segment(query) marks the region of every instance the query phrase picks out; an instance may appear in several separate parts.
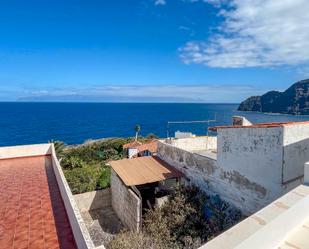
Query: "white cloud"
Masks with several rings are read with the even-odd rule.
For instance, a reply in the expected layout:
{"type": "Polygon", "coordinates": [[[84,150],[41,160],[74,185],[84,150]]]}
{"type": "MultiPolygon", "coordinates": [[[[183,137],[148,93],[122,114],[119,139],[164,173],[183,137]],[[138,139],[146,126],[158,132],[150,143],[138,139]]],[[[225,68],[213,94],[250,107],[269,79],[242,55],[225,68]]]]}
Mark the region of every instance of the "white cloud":
{"type": "Polygon", "coordinates": [[[204,64],[210,67],[234,68],[245,67],[267,67],[287,65],[305,65],[309,63],[309,0],[232,0],[228,2],[223,0],[203,0],[220,7],[219,11],[219,15],[223,16],[225,20],[206,41],[192,41],[187,43],[184,47],[180,48],[181,56],[182,60],[186,63],[195,63],[204,64]]]}
{"type": "Polygon", "coordinates": [[[165,5],[166,3],[166,1],[164,0],[155,0],[154,4],[157,5],[165,5]]]}
{"type": "Polygon", "coordinates": [[[84,98],[88,100],[112,101],[147,102],[189,102],[224,103],[234,103],[239,102],[248,97],[254,95],[259,95],[264,93],[267,89],[260,89],[251,86],[233,85],[212,85],[208,86],[202,85],[162,85],[158,86],[152,85],[145,86],[135,85],[112,85],[108,86],[96,86],[85,88],[61,88],[39,89],[30,89],[25,91],[20,98],[35,98],[39,97],[41,100],[54,98],[58,100],[60,96],[63,101],[67,98],[72,99],[75,95],[80,100],[84,98]]]}

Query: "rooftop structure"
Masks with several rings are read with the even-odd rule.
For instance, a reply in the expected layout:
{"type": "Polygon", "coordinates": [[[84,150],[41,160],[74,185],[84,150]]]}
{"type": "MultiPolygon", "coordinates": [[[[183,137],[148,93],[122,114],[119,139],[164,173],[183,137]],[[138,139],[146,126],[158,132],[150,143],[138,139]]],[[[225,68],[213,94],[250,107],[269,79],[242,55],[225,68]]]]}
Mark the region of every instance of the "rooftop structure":
{"type": "Polygon", "coordinates": [[[264,207],[277,198],[286,193],[303,182],[304,168],[303,164],[309,160],[309,122],[295,122],[252,124],[239,118],[236,124],[240,123],[243,125],[213,127],[212,130],[217,131],[217,137],[202,137],[178,139],[168,139],[158,144],[158,156],[181,171],[195,184],[207,192],[220,195],[225,200],[239,208],[246,214],[251,214],[264,207]]]}
{"type": "Polygon", "coordinates": [[[132,141],[134,142],[130,142],[123,145],[123,149],[135,148],[141,145],[142,145],[142,143],[138,141],[132,141]]]}
{"type": "Polygon", "coordinates": [[[178,178],[184,175],[183,173],[167,164],[167,163],[157,157],[141,157],[133,159],[124,159],[116,161],[110,162],[113,169],[118,175],[125,184],[127,186],[140,185],[150,183],[157,182],[173,178],[178,178]]]}
{"type": "Polygon", "coordinates": [[[151,141],[146,143],[142,143],[138,141],[134,141],[123,145],[123,149],[127,152],[127,157],[129,158],[147,156],[151,156],[156,154],[157,150],[157,145],[158,141],[155,139],[151,141]]]}
{"type": "Polygon", "coordinates": [[[124,225],[131,230],[138,231],[141,229],[142,221],[142,215],[146,209],[152,209],[154,205],[159,205],[167,199],[168,190],[178,184],[180,178],[184,175],[180,171],[176,169],[157,157],[156,156],[152,157],[141,157],[130,159],[124,159],[110,162],[112,167],[111,182],[111,198],[112,206],[115,212],[124,225]]]}
{"type": "Polygon", "coordinates": [[[153,140],[153,141],[143,144],[137,147],[138,153],[142,155],[147,155],[147,156],[151,155],[155,155],[157,151],[157,146],[158,142],[157,140],[153,140]]]}

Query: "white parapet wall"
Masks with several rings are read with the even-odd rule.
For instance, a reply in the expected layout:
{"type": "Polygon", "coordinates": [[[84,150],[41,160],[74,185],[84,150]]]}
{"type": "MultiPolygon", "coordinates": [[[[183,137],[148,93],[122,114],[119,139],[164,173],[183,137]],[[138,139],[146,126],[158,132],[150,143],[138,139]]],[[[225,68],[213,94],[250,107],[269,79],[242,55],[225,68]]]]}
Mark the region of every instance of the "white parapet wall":
{"type": "MultiPolygon", "coordinates": [[[[94,249],[95,247],[92,241],[88,231],[86,225],[83,220],[79,210],[78,206],[75,201],[69,186],[66,180],[56,155],[55,149],[53,144],[51,144],[51,154],[53,167],[56,178],[58,185],[66,210],[70,223],[73,233],[78,249],[94,249]]],[[[102,249],[105,247],[101,247],[102,249]]]]}
{"type": "Polygon", "coordinates": [[[176,139],[170,138],[172,139],[166,139],[165,142],[179,148],[189,151],[208,150],[216,150],[217,148],[217,137],[211,136],[198,136],[200,137],[196,137],[184,138],[176,139]]]}
{"type": "Polygon", "coordinates": [[[0,147],[0,159],[14,158],[21,157],[38,156],[45,155],[49,155],[52,153],[51,144],[36,144],[32,145],[24,145],[16,146],[0,147]]]}
{"type": "Polygon", "coordinates": [[[301,184],[300,186],[292,190],[285,195],[276,200],[261,210],[247,218],[213,239],[201,247],[200,249],[264,249],[287,248],[309,248],[308,230],[309,214],[309,187],[301,184]]]}

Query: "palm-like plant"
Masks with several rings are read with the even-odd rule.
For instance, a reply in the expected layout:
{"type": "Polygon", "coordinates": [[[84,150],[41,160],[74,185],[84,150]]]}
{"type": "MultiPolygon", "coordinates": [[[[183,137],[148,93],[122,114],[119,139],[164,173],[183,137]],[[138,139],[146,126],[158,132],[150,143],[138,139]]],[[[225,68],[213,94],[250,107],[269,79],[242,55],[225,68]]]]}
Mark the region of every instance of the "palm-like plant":
{"type": "Polygon", "coordinates": [[[48,143],[53,143],[55,148],[55,152],[56,152],[58,158],[59,158],[60,160],[63,155],[64,150],[66,146],[66,144],[64,142],[55,140],[49,140],[48,143]]]}
{"type": "Polygon", "coordinates": [[[137,141],[138,135],[141,129],[141,126],[137,124],[137,126],[136,124],[134,129],[136,134],[135,135],[135,141],[137,141]]]}

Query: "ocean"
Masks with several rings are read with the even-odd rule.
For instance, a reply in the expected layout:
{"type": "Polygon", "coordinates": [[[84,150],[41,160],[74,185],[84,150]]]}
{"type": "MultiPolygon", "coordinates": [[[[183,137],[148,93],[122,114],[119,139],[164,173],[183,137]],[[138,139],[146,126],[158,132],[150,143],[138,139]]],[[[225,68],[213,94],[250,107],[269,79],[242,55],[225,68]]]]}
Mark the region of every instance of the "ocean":
{"type": "Polygon", "coordinates": [[[167,126],[168,121],[217,120],[209,124],[212,126],[231,124],[231,119],[233,115],[243,115],[254,123],[267,122],[292,121],[298,121],[309,120],[309,116],[299,116],[272,114],[266,114],[247,112],[237,112],[238,104],[188,104],[142,103],[40,103],[2,102],[0,105],[0,146],[4,146],[39,143],[44,143],[50,140],[61,140],[68,144],[79,144],[89,139],[97,139],[109,137],[127,137],[135,135],[134,128],[135,124],[140,124],[141,128],[141,135],[145,136],[150,133],[153,133],[160,137],[167,137],[167,132],[172,136],[176,130],[191,132],[198,135],[207,135],[208,125],[204,123],[186,124],[172,124],[167,126]]]}

